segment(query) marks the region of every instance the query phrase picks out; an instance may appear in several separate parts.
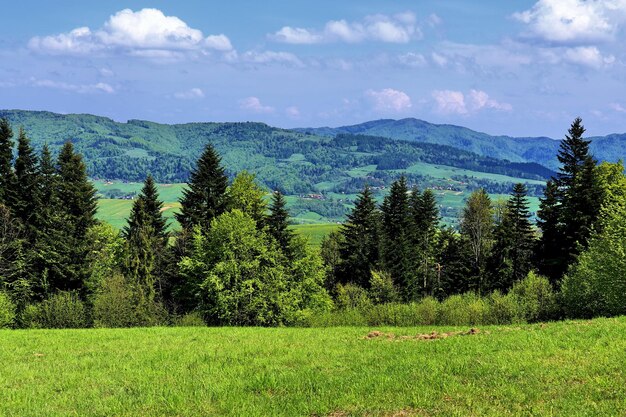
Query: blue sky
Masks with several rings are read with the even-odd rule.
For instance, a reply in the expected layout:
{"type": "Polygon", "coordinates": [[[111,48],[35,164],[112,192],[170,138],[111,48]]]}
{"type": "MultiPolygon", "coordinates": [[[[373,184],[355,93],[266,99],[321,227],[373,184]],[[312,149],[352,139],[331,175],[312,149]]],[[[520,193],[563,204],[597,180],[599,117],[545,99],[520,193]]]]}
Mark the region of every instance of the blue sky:
{"type": "Polygon", "coordinates": [[[0,31],[0,108],[44,110],[65,113],[92,113],[123,121],[137,118],[169,123],[197,121],[261,121],[281,127],[349,125],[375,119],[414,117],[437,123],[457,124],[493,134],[562,137],[574,117],[582,116],[590,135],[626,132],[626,51],[624,33],[626,22],[626,0],[452,1],[273,1],[23,1],[4,5],[0,31]]]}

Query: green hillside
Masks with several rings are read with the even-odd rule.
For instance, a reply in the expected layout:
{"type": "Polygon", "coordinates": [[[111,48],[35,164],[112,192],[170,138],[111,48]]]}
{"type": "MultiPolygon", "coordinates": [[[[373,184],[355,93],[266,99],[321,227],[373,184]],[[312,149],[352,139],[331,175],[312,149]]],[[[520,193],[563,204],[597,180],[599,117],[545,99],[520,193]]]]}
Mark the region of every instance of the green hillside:
{"type": "MultiPolygon", "coordinates": [[[[458,126],[450,125],[439,125],[412,118],[398,120],[387,119],[372,121],[356,125],[333,128],[311,128],[295,129],[299,131],[328,136],[334,136],[341,133],[372,135],[417,142],[447,145],[486,156],[518,162],[535,162],[554,169],[558,167],[556,156],[560,141],[545,137],[526,137],[518,138],[506,136],[493,136],[458,126]]],[[[602,160],[615,161],[626,156],[626,134],[615,134],[602,137],[592,137],[591,151],[597,159],[602,160]]]]}

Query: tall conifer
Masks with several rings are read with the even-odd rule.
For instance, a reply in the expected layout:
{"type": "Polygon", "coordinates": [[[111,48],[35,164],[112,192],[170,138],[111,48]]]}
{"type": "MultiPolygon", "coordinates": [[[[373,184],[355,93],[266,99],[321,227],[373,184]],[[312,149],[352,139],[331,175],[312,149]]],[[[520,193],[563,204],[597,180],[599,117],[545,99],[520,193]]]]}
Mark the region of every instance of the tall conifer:
{"type": "Polygon", "coordinates": [[[13,200],[13,194],[15,179],[13,168],[13,133],[9,123],[5,118],[0,119],[0,203],[9,206],[13,200]]]}
{"type": "Polygon", "coordinates": [[[180,212],[176,214],[176,218],[184,229],[191,229],[198,224],[204,232],[208,231],[211,220],[226,211],[227,207],[226,194],[228,179],[222,166],[220,157],[211,144],[207,145],[197,164],[196,168],[192,171],[188,187],[183,193],[180,212]]]}
{"type": "Polygon", "coordinates": [[[365,288],[369,287],[372,269],[378,268],[379,262],[379,238],[380,216],[370,189],[367,185],[357,198],[354,207],[340,231],[343,237],[340,241],[340,247],[341,261],[339,278],[341,282],[353,282],[365,288]]]}
{"type": "Polygon", "coordinates": [[[285,255],[290,256],[291,254],[291,242],[293,237],[293,233],[291,229],[289,229],[289,213],[286,207],[286,202],[283,195],[280,191],[276,191],[272,194],[272,198],[270,204],[270,213],[267,219],[267,226],[269,234],[278,242],[285,255]]]}

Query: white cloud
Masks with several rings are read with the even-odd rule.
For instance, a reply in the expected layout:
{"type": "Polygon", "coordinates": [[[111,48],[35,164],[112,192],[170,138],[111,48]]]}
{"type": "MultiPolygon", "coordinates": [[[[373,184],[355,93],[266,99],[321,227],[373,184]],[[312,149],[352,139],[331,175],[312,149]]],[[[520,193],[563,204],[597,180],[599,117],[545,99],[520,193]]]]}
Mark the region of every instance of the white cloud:
{"type": "Polygon", "coordinates": [[[462,92],[449,90],[436,90],[431,93],[436,103],[438,112],[446,114],[467,114],[468,112],[466,107],[464,95],[462,92]]]}
{"type": "Polygon", "coordinates": [[[367,90],[364,95],[373,103],[374,110],[382,112],[393,112],[397,113],[409,110],[412,106],[410,97],[405,93],[401,91],[389,88],[378,90],[379,91],[371,90],[367,90]]]}
{"type": "Polygon", "coordinates": [[[290,106],[285,109],[285,113],[291,118],[296,119],[300,117],[301,115],[299,108],[295,106],[290,106]]]}
{"type": "Polygon", "coordinates": [[[626,108],[620,104],[618,103],[611,103],[609,106],[611,109],[617,112],[622,113],[626,113],[626,108]]]}
{"type": "Polygon", "coordinates": [[[592,46],[582,47],[570,48],[566,49],[563,54],[563,59],[567,62],[598,69],[613,64],[615,60],[615,57],[611,55],[603,56],[597,47],[592,46]]]}
{"type": "Polygon", "coordinates": [[[37,87],[51,88],[83,94],[98,93],[104,93],[111,94],[115,92],[114,88],[107,83],[85,84],[73,84],[45,79],[41,80],[32,78],[30,80],[30,85],[37,87]]]}
{"type": "Polygon", "coordinates": [[[528,31],[525,36],[553,44],[582,45],[613,40],[621,23],[626,19],[626,0],[539,0],[531,9],[513,14],[514,18],[528,26],[528,31]]]}
{"type": "Polygon", "coordinates": [[[310,44],[334,42],[356,43],[366,41],[376,41],[390,43],[407,43],[413,39],[421,39],[422,33],[416,23],[416,17],[411,11],[391,16],[380,14],[367,16],[360,22],[349,22],[345,20],[332,20],[326,23],[323,29],[317,30],[286,26],[267,37],[275,41],[293,44],[310,44]]]}
{"type": "Polygon", "coordinates": [[[240,100],[239,104],[241,109],[253,112],[254,113],[263,113],[267,114],[272,113],[276,110],[270,106],[266,106],[262,104],[259,98],[252,96],[244,99],[240,100]]]}
{"type": "Polygon", "coordinates": [[[278,63],[299,67],[304,67],[304,63],[295,55],[287,52],[265,51],[260,52],[254,51],[248,51],[240,55],[233,55],[231,61],[233,62],[237,61],[247,63],[261,64],[278,63]]]}
{"type": "Polygon", "coordinates": [[[174,96],[179,99],[185,99],[189,100],[194,99],[200,99],[205,97],[204,92],[199,88],[191,88],[190,90],[175,93],[174,96]]]}
{"type": "Polygon", "coordinates": [[[444,56],[438,53],[434,52],[431,55],[433,62],[437,65],[441,67],[445,67],[448,63],[448,59],[444,56]]]}
{"type": "Polygon", "coordinates": [[[229,51],[233,49],[229,39],[224,34],[204,36],[200,30],[191,28],[183,21],[177,17],[164,15],[161,10],[150,8],[146,8],[136,12],[129,9],[122,10],[111,16],[101,29],[94,31],[87,27],[81,27],[66,33],[41,37],[37,36],[30,39],[28,45],[31,50],[42,53],[63,55],[64,54],[80,55],[96,53],[102,54],[116,52],[120,52],[138,56],[160,57],[173,56],[181,52],[214,50],[221,51],[229,51]]]}
{"type": "Polygon", "coordinates": [[[432,96],[435,102],[437,112],[445,114],[453,114],[466,115],[470,113],[475,113],[487,109],[491,109],[501,111],[512,111],[511,104],[499,102],[492,98],[484,91],[471,89],[466,96],[462,91],[444,90],[436,90],[432,92],[432,96]]]}
{"type": "Polygon", "coordinates": [[[512,111],[512,106],[507,103],[501,103],[489,97],[489,96],[486,92],[472,89],[468,94],[468,99],[469,105],[472,110],[477,111],[484,109],[493,109],[503,111],[512,111]]]}
{"type": "Polygon", "coordinates": [[[400,63],[409,67],[416,68],[425,67],[427,64],[426,58],[422,54],[410,52],[409,53],[403,54],[398,56],[398,60],[400,63]]]}

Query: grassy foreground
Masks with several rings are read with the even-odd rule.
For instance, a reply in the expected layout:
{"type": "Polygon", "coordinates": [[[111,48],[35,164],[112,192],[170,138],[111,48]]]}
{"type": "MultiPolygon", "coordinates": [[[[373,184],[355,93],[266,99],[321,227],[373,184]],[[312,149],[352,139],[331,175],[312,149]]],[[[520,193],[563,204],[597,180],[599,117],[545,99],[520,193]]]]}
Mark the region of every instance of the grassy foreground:
{"type": "Polygon", "coordinates": [[[477,335],[458,335],[436,340],[401,339],[397,336],[431,332],[433,328],[378,329],[397,335],[392,340],[387,337],[364,338],[373,328],[296,329],[222,328],[178,328],[0,331],[0,416],[78,415],[111,416],[195,416],[218,415],[247,416],[326,416],[497,415],[623,415],[626,406],[626,318],[506,327],[483,327],[477,335]]]}

